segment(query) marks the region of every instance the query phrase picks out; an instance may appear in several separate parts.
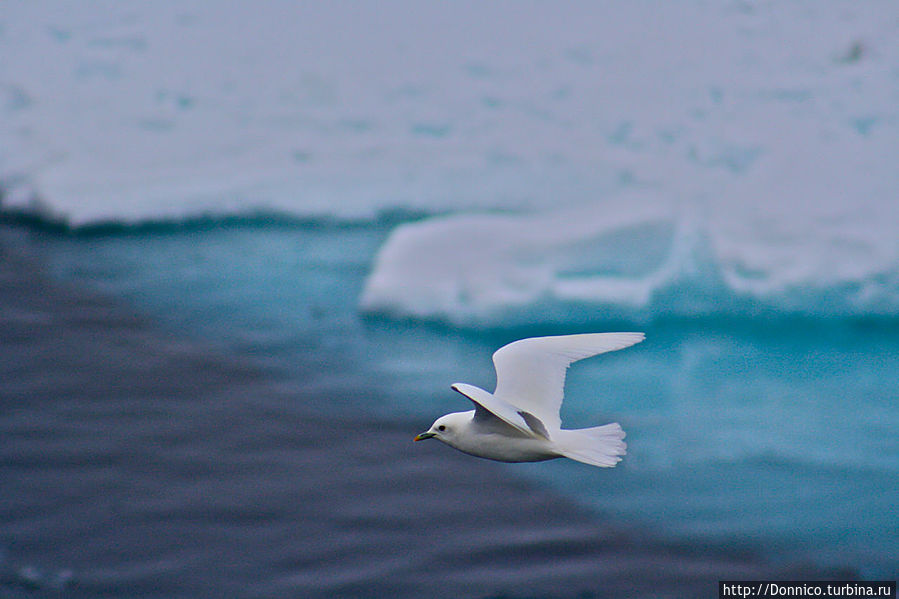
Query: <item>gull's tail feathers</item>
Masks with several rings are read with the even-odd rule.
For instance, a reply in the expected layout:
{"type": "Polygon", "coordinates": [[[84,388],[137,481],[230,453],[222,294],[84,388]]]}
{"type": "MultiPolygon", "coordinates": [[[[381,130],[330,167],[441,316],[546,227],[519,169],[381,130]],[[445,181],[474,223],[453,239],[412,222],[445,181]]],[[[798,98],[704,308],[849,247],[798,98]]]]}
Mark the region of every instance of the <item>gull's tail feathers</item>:
{"type": "Polygon", "coordinates": [[[555,448],[560,454],[571,459],[599,467],[614,467],[626,452],[625,433],[617,422],[592,428],[569,430],[561,430],[554,434],[555,448]]]}

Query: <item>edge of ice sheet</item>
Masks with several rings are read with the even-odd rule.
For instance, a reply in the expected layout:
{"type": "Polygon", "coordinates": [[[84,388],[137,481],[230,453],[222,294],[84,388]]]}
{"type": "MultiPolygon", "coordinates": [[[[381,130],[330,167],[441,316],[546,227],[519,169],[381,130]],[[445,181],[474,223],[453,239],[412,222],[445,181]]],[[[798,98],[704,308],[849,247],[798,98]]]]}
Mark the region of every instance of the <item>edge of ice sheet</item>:
{"type": "Polygon", "coordinates": [[[536,321],[627,318],[645,320],[660,316],[736,315],[764,311],[805,316],[868,316],[895,317],[899,312],[899,276],[896,269],[897,258],[877,245],[855,245],[845,257],[819,251],[834,243],[826,229],[820,232],[822,239],[772,239],[772,231],[737,231],[735,227],[717,227],[705,214],[680,210],[652,196],[634,193],[615,202],[550,213],[512,214],[460,214],[400,225],[379,250],[359,301],[361,312],[395,317],[446,321],[458,325],[503,325],[536,321]],[[852,263],[852,268],[842,268],[840,262],[852,263]]]}

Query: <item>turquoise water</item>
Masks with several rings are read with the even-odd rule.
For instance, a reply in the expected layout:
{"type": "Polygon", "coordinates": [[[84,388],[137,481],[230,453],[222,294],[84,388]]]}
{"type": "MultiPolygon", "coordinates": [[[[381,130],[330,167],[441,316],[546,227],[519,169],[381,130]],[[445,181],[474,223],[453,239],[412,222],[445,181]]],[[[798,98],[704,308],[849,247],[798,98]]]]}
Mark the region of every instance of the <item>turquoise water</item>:
{"type": "Polygon", "coordinates": [[[641,328],[648,340],[634,348],[574,365],[569,374],[562,420],[571,428],[618,420],[628,433],[629,455],[615,470],[600,470],[564,461],[508,466],[510,473],[546,482],[580,503],[623,520],[650,526],[672,539],[747,547],[777,559],[853,568],[868,577],[894,577],[899,571],[899,393],[899,322],[886,318],[798,318],[784,314],[649,319],[641,322],[579,315],[568,323],[555,315],[526,327],[457,328],[444,324],[361,315],[356,305],[376,251],[396,223],[388,220],[365,223],[313,222],[302,223],[240,222],[72,234],[30,232],[27,244],[45,257],[56,277],[80,282],[123,300],[167,328],[204,339],[257,361],[279,377],[303,377],[302,385],[327,392],[335,412],[353,411],[428,425],[439,414],[468,408],[448,386],[460,380],[489,388],[493,381],[490,353],[504,343],[526,335],[641,328]]]}

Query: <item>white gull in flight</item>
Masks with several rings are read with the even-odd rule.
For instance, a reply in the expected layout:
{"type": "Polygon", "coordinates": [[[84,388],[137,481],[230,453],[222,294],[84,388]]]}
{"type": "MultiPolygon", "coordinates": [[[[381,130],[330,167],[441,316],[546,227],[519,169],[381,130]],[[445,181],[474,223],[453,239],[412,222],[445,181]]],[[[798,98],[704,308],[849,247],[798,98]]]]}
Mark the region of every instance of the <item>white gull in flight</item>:
{"type": "Polygon", "coordinates": [[[644,334],[633,332],[595,333],[529,338],[512,342],[493,353],[497,381],[496,390],[492,393],[469,384],[459,383],[451,385],[454,390],[464,395],[474,403],[475,410],[447,414],[437,419],[429,430],[415,437],[415,441],[433,438],[467,454],[504,462],[533,462],[565,457],[595,466],[614,467],[626,452],[625,434],[618,422],[591,428],[566,430],[561,428],[560,410],[567,367],[573,362],[599,354],[625,348],[644,340],[644,334]]]}

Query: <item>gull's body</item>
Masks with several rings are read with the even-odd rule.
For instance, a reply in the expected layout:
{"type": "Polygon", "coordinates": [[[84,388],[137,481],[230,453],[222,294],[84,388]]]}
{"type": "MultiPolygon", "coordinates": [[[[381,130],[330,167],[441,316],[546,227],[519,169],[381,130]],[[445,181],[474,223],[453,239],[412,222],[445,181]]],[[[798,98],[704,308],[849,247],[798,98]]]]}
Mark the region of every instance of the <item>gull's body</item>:
{"type": "Polygon", "coordinates": [[[569,365],[575,361],[606,352],[625,348],[643,340],[643,333],[596,333],[588,334],[531,338],[513,342],[497,350],[493,356],[497,377],[497,389],[492,393],[468,384],[456,383],[451,388],[471,399],[476,410],[448,414],[436,420],[429,430],[417,436],[415,440],[435,438],[467,454],[503,462],[530,462],[566,457],[592,465],[610,467],[618,463],[626,450],[625,435],[618,422],[594,428],[567,430],[561,428],[560,410],[566,371],[569,365]]]}

